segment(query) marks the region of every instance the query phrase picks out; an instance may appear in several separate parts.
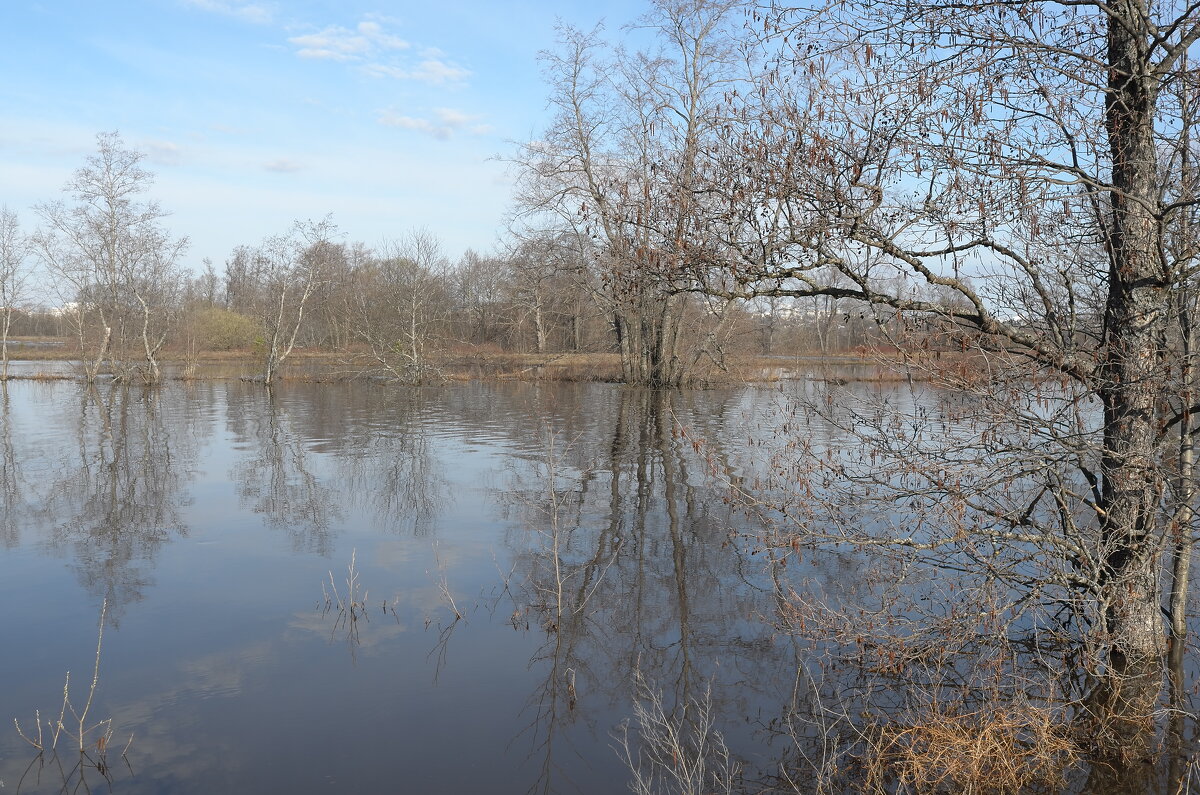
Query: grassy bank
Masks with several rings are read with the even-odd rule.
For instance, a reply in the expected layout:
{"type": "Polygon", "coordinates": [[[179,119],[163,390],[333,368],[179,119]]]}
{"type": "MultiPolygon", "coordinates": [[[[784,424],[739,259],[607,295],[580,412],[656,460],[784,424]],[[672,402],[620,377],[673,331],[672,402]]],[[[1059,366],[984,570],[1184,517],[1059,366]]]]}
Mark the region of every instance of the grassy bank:
{"type": "MultiPolygon", "coordinates": [[[[477,380],[535,380],[590,382],[620,382],[621,376],[620,358],[614,353],[520,353],[500,351],[492,347],[458,346],[431,357],[423,380],[429,382],[477,380]]],[[[715,368],[704,376],[704,384],[783,381],[802,375],[836,383],[905,380],[908,376],[880,365],[899,363],[897,357],[876,350],[832,355],[818,354],[735,356],[723,371],[715,368]]],[[[298,349],[286,360],[280,375],[281,381],[309,382],[338,382],[358,380],[394,381],[398,378],[363,350],[332,351],[317,349],[298,349]]],[[[253,349],[191,353],[167,350],[158,357],[168,380],[233,380],[258,378],[263,370],[263,354],[253,349]]],[[[9,356],[14,365],[13,380],[70,380],[81,376],[71,364],[82,357],[71,339],[21,338],[9,342],[9,356]]]]}

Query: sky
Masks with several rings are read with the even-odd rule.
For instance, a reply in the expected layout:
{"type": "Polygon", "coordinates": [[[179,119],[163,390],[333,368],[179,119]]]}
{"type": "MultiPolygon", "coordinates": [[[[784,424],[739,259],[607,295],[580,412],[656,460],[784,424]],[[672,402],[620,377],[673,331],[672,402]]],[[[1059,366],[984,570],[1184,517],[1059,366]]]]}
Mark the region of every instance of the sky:
{"type": "Polygon", "coordinates": [[[484,252],[496,247],[509,212],[516,142],[535,140],[548,121],[547,93],[536,54],[553,46],[557,21],[588,28],[603,19],[611,32],[647,10],[641,0],[592,0],[588,3],[382,0],[40,0],[0,0],[0,76],[0,203],[18,212],[24,232],[38,226],[35,204],[63,198],[62,186],[96,149],[96,134],[118,130],[127,146],[141,151],[156,179],[148,195],[171,214],[164,222],[173,234],[191,239],[183,264],[194,271],[209,257],[219,269],[234,247],[287,231],[293,221],[331,216],[346,240],[379,245],[422,227],[437,235],[451,259],[469,248],[484,252]]]}

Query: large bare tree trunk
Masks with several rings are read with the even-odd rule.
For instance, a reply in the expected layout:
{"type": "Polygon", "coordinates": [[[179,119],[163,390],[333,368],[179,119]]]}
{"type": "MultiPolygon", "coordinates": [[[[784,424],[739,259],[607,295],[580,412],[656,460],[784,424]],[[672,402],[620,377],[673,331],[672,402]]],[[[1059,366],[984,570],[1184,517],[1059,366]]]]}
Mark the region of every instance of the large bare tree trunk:
{"type": "Polygon", "coordinates": [[[1105,413],[1103,472],[1105,515],[1102,519],[1102,534],[1109,547],[1109,566],[1116,589],[1109,607],[1110,628],[1115,638],[1114,664],[1120,668],[1152,659],[1156,667],[1163,650],[1163,628],[1158,608],[1154,529],[1157,511],[1164,486],[1158,453],[1157,413],[1166,346],[1165,340],[1169,306],[1167,279],[1159,253],[1161,238],[1157,217],[1156,158],[1153,133],[1156,86],[1152,77],[1143,73],[1139,48],[1143,46],[1144,31],[1128,28],[1125,23],[1145,18],[1145,7],[1136,0],[1125,0],[1123,20],[1110,23],[1108,37],[1111,68],[1106,121],[1113,160],[1112,247],[1105,329],[1107,337],[1101,392],[1105,413]]]}
{"type": "Polygon", "coordinates": [[[1156,153],[1153,137],[1157,85],[1144,56],[1146,7],[1138,0],[1121,0],[1108,27],[1109,80],[1105,119],[1112,160],[1110,262],[1099,392],[1104,410],[1100,528],[1104,569],[1100,592],[1110,649],[1110,668],[1093,701],[1111,731],[1102,747],[1100,760],[1140,782],[1137,763],[1152,756],[1151,716],[1161,689],[1165,633],[1160,607],[1158,581],[1161,547],[1157,520],[1165,485],[1159,446],[1158,410],[1165,369],[1166,331],[1171,299],[1163,262],[1160,256],[1161,233],[1155,210],[1157,206],[1156,153]]]}

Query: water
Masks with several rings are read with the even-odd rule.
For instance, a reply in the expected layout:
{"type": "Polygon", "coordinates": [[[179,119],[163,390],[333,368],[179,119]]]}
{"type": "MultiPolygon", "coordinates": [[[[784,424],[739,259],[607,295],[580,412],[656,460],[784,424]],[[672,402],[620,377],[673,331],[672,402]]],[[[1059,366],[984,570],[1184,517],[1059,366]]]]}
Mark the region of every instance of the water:
{"type": "MultiPolygon", "coordinates": [[[[977,400],[910,383],[821,379],[689,392],[657,392],[604,384],[468,383],[433,388],[287,383],[272,390],[239,381],[171,382],[155,390],[59,381],[14,381],[0,395],[0,682],[0,790],[31,793],[102,789],[119,793],[368,792],[611,793],[625,791],[646,748],[634,718],[657,699],[675,724],[707,712],[742,771],[743,791],[809,791],[814,770],[862,777],[853,760],[875,718],[901,726],[949,700],[967,717],[1014,700],[1047,707],[1063,728],[1092,684],[1073,666],[1053,607],[1005,614],[1003,628],[975,637],[973,616],[1012,597],[1012,580],[989,580],[988,567],[1007,554],[1017,575],[1057,564],[1017,543],[994,554],[966,543],[932,551],[852,554],[844,547],[792,548],[788,534],[801,520],[814,535],[867,531],[922,538],[954,531],[939,501],[893,500],[918,469],[961,457],[1024,503],[1028,483],[1007,479],[1004,461],[981,454],[1001,431],[1003,450],[1037,450],[1029,419],[1045,409],[1031,392],[1012,429],[998,426],[977,400]],[[70,735],[79,730],[68,709],[56,754],[36,752],[10,722],[49,746],[68,674],[71,707],[87,705],[102,611],[105,619],[97,686],[87,712],[84,765],[70,735]],[[835,470],[868,486],[844,488],[828,476],[835,470]],[[774,788],[782,771],[800,783],[774,788]]],[[[1165,763],[1181,769],[1195,754],[1195,723],[1176,710],[1165,763]]],[[[1085,765],[1051,758],[1077,791],[1087,791],[1085,765]]],[[[1189,692],[1197,678],[1190,654],[1183,675],[1189,692]]]]}
{"type": "MultiPolygon", "coordinates": [[[[16,717],[29,734],[36,712],[56,719],[68,670],[73,706],[87,701],[102,604],[107,612],[98,683],[88,722],[110,718],[117,749],[133,735],[126,762],[110,747],[105,771],[83,768],[85,782],[121,793],[301,792],[620,792],[631,775],[617,746],[636,701],[661,692],[668,711],[706,697],[730,748],[752,774],[771,772],[781,749],[772,731],[795,689],[800,650],[776,631],[771,571],[757,549],[755,520],[731,504],[716,470],[752,477],[773,440],[778,389],[746,387],[671,395],[606,385],[470,384],[428,389],[291,384],[272,390],[236,382],[172,383],[156,391],[24,381],[9,384],[0,417],[0,583],[1,689],[0,780],[7,791],[56,792],[81,773],[38,756],[9,723],[16,717]],[[363,601],[363,616],[338,612],[337,598],[363,601]]],[[[832,554],[808,574],[837,582],[854,570],[850,562],[832,554]]]]}

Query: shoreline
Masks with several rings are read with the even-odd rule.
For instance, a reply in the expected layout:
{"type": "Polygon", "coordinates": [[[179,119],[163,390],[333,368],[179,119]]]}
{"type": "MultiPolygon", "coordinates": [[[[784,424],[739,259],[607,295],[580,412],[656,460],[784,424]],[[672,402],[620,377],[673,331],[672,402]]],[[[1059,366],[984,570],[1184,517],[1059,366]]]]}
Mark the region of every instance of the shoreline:
{"type": "MultiPolygon", "coordinates": [[[[519,353],[462,347],[430,357],[428,377],[411,380],[399,378],[362,351],[296,350],[282,365],[276,382],[317,383],[348,383],[357,381],[401,385],[500,380],[621,383],[620,357],[615,353],[519,353]]],[[[830,354],[809,353],[736,356],[725,370],[714,369],[696,381],[695,389],[743,383],[768,383],[806,378],[833,383],[929,380],[906,372],[904,359],[894,351],[867,351],[830,354]],[[810,373],[832,368],[845,371],[814,378],[810,373]],[[855,368],[868,368],[869,372],[855,372],[855,368]]],[[[262,357],[249,349],[223,352],[208,352],[191,356],[170,350],[158,359],[164,373],[162,381],[262,381],[262,357]]],[[[10,381],[83,381],[83,374],[70,365],[80,360],[78,350],[53,340],[10,340],[9,345],[10,381]]],[[[948,361],[965,362],[961,354],[946,354],[948,361]]],[[[103,374],[101,380],[112,381],[112,374],[103,374]]]]}

